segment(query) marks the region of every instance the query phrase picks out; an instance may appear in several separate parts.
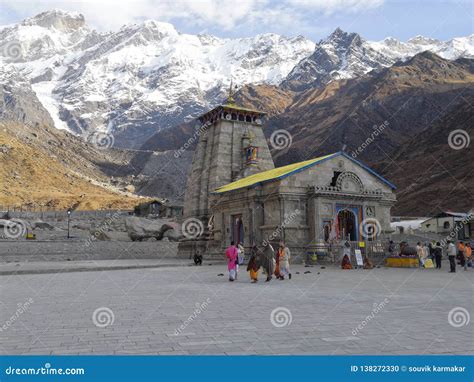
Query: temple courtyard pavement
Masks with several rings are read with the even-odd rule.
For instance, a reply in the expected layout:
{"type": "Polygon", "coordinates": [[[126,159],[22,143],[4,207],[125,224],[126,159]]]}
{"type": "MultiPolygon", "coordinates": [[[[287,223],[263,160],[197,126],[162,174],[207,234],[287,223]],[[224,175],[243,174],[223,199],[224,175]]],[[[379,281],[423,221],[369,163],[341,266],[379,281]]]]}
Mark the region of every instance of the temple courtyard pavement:
{"type": "Polygon", "coordinates": [[[213,354],[472,354],[474,350],[474,332],[472,328],[474,271],[458,269],[456,274],[448,273],[447,261],[443,261],[443,270],[386,268],[343,270],[333,267],[294,265],[292,280],[264,282],[262,274],[257,284],[251,284],[247,272],[242,268],[237,281],[229,282],[226,276],[226,265],[222,263],[204,264],[200,266],[182,266],[166,263],[164,267],[134,269],[28,274],[5,274],[0,276],[0,350],[2,354],[162,354],[166,355],[213,354]]]}

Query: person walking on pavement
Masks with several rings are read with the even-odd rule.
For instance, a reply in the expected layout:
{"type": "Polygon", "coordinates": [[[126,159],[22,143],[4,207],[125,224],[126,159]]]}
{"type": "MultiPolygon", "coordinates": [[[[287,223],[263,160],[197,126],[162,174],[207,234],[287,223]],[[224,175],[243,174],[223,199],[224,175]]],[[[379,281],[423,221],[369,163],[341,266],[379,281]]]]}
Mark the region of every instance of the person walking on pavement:
{"type": "Polygon", "coordinates": [[[450,273],[455,273],[456,271],[456,247],[452,241],[448,241],[448,245],[447,250],[448,257],[450,264],[450,273]]]}
{"type": "Polygon", "coordinates": [[[269,282],[272,278],[272,277],[274,270],[274,266],[275,252],[271,244],[267,242],[264,242],[264,248],[261,255],[261,259],[260,263],[265,272],[267,276],[266,280],[264,281],[269,282]]]}
{"type": "Polygon", "coordinates": [[[286,246],[283,240],[280,240],[278,254],[280,270],[280,280],[284,280],[285,276],[287,276],[290,280],[292,275],[291,275],[289,262],[291,256],[289,248],[286,246]]]}
{"type": "Polygon", "coordinates": [[[231,245],[226,249],[226,256],[228,260],[229,281],[233,282],[236,278],[236,267],[238,252],[236,247],[234,241],[231,241],[231,245]]]}
{"type": "Polygon", "coordinates": [[[469,242],[465,244],[464,249],[464,269],[466,272],[469,265],[473,266],[472,265],[471,261],[472,253],[472,249],[469,242]]]}

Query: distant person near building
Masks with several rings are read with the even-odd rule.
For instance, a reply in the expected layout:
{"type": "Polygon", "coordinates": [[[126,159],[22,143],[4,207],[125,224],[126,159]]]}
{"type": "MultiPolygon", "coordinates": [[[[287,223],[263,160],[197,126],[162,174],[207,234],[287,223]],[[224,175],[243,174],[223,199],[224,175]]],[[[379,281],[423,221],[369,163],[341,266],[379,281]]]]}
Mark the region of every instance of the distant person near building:
{"type": "Polygon", "coordinates": [[[452,241],[448,241],[448,245],[447,250],[448,257],[450,264],[450,273],[455,273],[456,271],[456,247],[452,241]]]}
{"type": "Polygon", "coordinates": [[[433,251],[436,265],[436,269],[441,269],[442,253],[442,248],[440,242],[437,242],[435,246],[434,247],[433,251]]]}

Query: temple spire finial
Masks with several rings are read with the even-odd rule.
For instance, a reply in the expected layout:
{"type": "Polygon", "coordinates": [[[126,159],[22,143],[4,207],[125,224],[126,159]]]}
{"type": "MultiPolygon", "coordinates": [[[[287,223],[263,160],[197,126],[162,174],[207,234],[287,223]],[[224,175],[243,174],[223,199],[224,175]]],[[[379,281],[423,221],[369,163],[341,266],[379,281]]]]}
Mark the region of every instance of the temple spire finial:
{"type": "MultiPolygon", "coordinates": [[[[233,97],[234,93],[233,80],[231,79],[228,96],[226,103],[228,105],[235,105],[235,99],[233,97]]],[[[234,87],[237,88],[237,86],[234,87]]]]}

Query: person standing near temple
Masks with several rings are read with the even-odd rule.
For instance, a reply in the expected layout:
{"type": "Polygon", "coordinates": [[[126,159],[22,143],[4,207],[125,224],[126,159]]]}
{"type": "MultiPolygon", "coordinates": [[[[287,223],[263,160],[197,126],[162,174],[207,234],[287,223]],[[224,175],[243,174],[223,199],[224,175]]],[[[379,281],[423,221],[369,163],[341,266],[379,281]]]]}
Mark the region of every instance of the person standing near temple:
{"type": "Polygon", "coordinates": [[[389,242],[388,248],[389,256],[394,256],[395,254],[395,245],[393,241],[391,239],[389,242]]]}
{"type": "Polygon", "coordinates": [[[458,244],[458,257],[460,265],[463,267],[465,266],[465,259],[464,252],[465,246],[463,242],[461,240],[458,244]]]}
{"type": "Polygon", "coordinates": [[[244,261],[244,248],[242,244],[240,243],[238,243],[236,249],[237,247],[237,251],[236,270],[236,280],[239,272],[239,267],[244,261]]]}
{"type": "Polygon", "coordinates": [[[436,265],[436,269],[441,269],[442,253],[442,248],[440,242],[437,242],[435,246],[434,247],[433,252],[435,260],[436,265]]]}
{"type": "Polygon", "coordinates": [[[250,251],[250,256],[248,264],[247,269],[250,275],[251,282],[254,283],[258,282],[258,274],[260,267],[260,263],[261,253],[256,245],[254,244],[250,251]]]}
{"type": "Polygon", "coordinates": [[[416,246],[416,251],[419,262],[419,267],[423,267],[424,261],[424,250],[422,245],[421,242],[418,242],[416,246]]]}
{"type": "Polygon", "coordinates": [[[281,240],[279,244],[278,258],[279,260],[279,268],[280,280],[284,280],[285,276],[288,276],[289,279],[291,279],[290,265],[289,264],[291,254],[289,249],[285,244],[283,240],[281,240]]]}
{"type": "Polygon", "coordinates": [[[464,249],[464,270],[466,271],[468,267],[469,263],[472,267],[471,259],[472,255],[472,249],[469,242],[465,244],[464,249]]]}
{"type": "Polygon", "coordinates": [[[456,271],[456,247],[452,241],[448,241],[447,253],[450,264],[450,273],[455,273],[456,271]]]}
{"type": "Polygon", "coordinates": [[[424,253],[424,260],[426,263],[426,260],[430,258],[430,251],[429,246],[427,242],[425,242],[423,247],[424,253]]]}
{"type": "Polygon", "coordinates": [[[274,261],[275,259],[275,265],[274,274],[277,279],[281,279],[280,266],[280,254],[279,249],[278,249],[275,256],[274,261]]]}
{"type": "Polygon", "coordinates": [[[238,254],[238,251],[235,245],[234,241],[231,241],[231,245],[227,248],[226,252],[226,256],[228,260],[229,281],[234,281],[236,278],[236,266],[238,254]]]}
{"type": "Polygon", "coordinates": [[[260,262],[267,276],[266,281],[267,282],[269,282],[272,278],[274,267],[275,252],[273,248],[270,243],[264,242],[264,249],[262,253],[261,254],[261,260],[260,262]]]}

